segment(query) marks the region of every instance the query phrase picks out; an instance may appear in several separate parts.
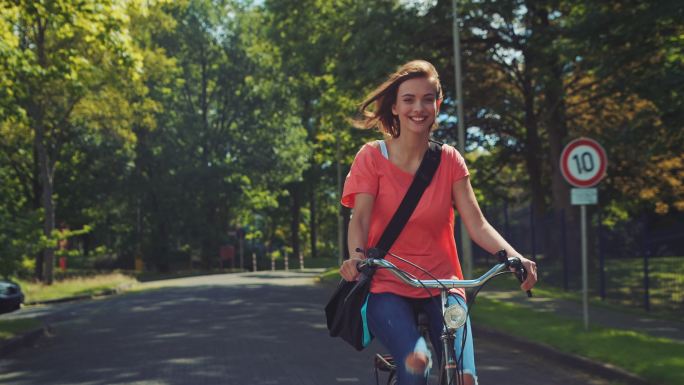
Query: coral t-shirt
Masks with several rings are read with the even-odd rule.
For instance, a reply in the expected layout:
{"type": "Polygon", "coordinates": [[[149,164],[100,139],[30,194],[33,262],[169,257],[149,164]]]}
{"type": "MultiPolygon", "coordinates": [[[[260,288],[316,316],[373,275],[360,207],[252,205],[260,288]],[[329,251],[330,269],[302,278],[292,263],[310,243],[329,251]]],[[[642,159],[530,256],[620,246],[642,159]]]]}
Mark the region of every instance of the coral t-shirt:
{"type": "MultiPolygon", "coordinates": [[[[454,147],[444,144],[442,148],[440,164],[431,182],[424,192],[417,206],[399,236],[391,247],[389,251],[427,270],[438,279],[463,279],[454,238],[454,210],[452,200],[452,187],[455,182],[469,175],[464,159],[454,147]]],[[[375,196],[366,248],[372,247],[376,245],[390,220],[396,211],[411,183],[414,176],[401,169],[384,157],[379,149],[370,144],[365,144],[356,155],[350,171],[346,178],[341,202],[344,206],[353,208],[356,193],[367,193],[375,196]]],[[[434,289],[414,288],[401,281],[386,269],[378,269],[373,278],[371,286],[371,293],[388,292],[411,298],[422,298],[439,294],[439,289],[434,289]]],[[[425,273],[387,254],[385,258],[401,269],[420,279],[433,279],[425,273]]]]}

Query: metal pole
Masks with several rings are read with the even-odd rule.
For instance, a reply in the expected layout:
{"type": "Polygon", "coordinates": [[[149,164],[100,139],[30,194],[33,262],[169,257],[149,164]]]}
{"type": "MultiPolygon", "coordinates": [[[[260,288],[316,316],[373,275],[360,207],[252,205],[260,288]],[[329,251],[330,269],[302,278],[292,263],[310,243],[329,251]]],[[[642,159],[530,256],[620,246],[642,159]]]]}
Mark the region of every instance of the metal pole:
{"type": "Polygon", "coordinates": [[[581,213],[581,242],[582,264],[582,289],[584,325],[586,331],[589,326],[588,303],[588,285],[587,240],[586,211],[586,205],[580,205],[581,213]]]}
{"type": "Polygon", "coordinates": [[[563,285],[564,291],[568,291],[569,287],[569,279],[567,249],[567,236],[565,214],[565,209],[561,209],[560,213],[561,215],[561,243],[563,263],[563,285]]]}
{"type": "Polygon", "coordinates": [[[505,237],[507,238],[511,237],[511,233],[509,223],[508,203],[507,199],[505,200],[504,201],[504,225],[505,237]]]}
{"type": "MultiPolygon", "coordinates": [[[[453,33],[454,57],[454,65],[456,89],[456,98],[458,121],[458,149],[461,154],[465,156],[465,135],[464,120],[463,103],[462,80],[461,69],[460,42],[457,7],[457,0],[452,0],[453,21],[452,19],[453,33]]],[[[473,259],[471,242],[465,226],[462,221],[462,217],[458,216],[461,223],[461,239],[463,255],[461,256],[464,264],[463,269],[465,278],[472,278],[473,259]]]]}
{"type": "Polygon", "coordinates": [[[239,240],[240,256],[240,270],[243,271],[244,269],[244,238],[243,240],[244,233],[240,233],[241,235],[239,240]]]}
{"type": "Polygon", "coordinates": [[[531,259],[536,262],[536,242],[535,225],[536,227],[535,216],[534,207],[531,203],[530,208],[530,228],[531,240],[530,238],[531,244],[531,259]]]}
{"type": "Polygon", "coordinates": [[[605,263],[605,256],[603,244],[604,243],[603,236],[603,231],[604,233],[602,222],[603,216],[601,211],[599,211],[598,231],[599,253],[599,262],[600,278],[599,282],[600,286],[600,294],[601,300],[605,300],[606,296],[605,263]]]}
{"type": "Polygon", "coordinates": [[[646,238],[647,230],[645,229],[642,235],[641,246],[641,250],[643,258],[643,276],[644,298],[644,308],[646,311],[650,311],[649,275],[649,249],[646,238]]]}
{"type": "MultiPolygon", "coordinates": [[[[341,205],[338,208],[337,222],[338,228],[338,265],[342,264],[344,257],[344,232],[343,225],[344,227],[343,213],[343,209],[341,205]]],[[[336,130],[336,151],[337,173],[337,201],[339,205],[341,199],[342,191],[342,181],[341,162],[340,145],[339,130],[336,130]]]]}
{"type": "Polygon", "coordinates": [[[257,271],[257,260],[256,253],[253,252],[252,255],[252,271],[255,272],[257,271]]]}

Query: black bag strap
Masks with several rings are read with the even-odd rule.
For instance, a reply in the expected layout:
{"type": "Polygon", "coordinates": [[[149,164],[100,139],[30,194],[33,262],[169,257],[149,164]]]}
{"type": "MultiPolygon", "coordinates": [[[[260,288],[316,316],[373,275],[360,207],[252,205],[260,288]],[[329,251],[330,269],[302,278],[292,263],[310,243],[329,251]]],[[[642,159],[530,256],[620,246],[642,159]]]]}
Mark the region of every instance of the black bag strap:
{"type": "Polygon", "coordinates": [[[431,181],[439,165],[441,158],[441,150],[442,144],[438,142],[430,140],[428,148],[422,160],[411,184],[397,210],[388,224],[375,248],[369,250],[367,256],[373,258],[383,258],[400,234],[416,207],[423,193],[431,181]]]}

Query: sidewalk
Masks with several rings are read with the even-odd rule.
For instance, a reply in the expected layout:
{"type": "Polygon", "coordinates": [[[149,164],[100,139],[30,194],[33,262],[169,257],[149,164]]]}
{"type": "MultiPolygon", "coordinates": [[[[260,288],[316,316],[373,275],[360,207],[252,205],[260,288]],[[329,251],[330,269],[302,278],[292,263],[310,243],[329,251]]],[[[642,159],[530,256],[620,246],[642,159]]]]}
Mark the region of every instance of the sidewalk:
{"type": "MultiPolygon", "coordinates": [[[[624,312],[590,304],[589,309],[589,325],[640,332],[652,336],[666,338],[684,343],[684,321],[667,320],[651,317],[646,314],[639,314],[626,311],[624,312]]],[[[560,316],[577,320],[583,323],[583,316],[582,303],[570,300],[541,297],[528,298],[518,292],[489,290],[481,292],[478,296],[509,302],[547,312],[552,312],[560,316]]]]}

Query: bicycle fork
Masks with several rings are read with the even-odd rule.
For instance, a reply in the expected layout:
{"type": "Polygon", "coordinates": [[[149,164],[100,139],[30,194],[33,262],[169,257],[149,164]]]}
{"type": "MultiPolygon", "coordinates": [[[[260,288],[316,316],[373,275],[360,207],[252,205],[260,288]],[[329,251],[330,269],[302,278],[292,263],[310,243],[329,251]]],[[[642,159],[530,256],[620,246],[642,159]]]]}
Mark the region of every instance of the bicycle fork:
{"type": "MultiPolygon", "coordinates": [[[[456,380],[456,378],[461,371],[459,369],[457,360],[455,358],[455,338],[454,333],[449,331],[444,324],[441,339],[442,345],[442,363],[441,367],[443,371],[440,375],[440,385],[449,385],[462,383],[462,380],[456,380]]],[[[444,315],[447,305],[448,295],[449,295],[447,291],[441,291],[442,313],[444,315]]]]}

